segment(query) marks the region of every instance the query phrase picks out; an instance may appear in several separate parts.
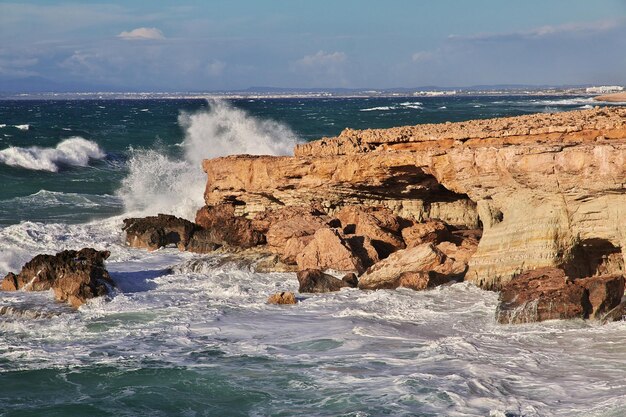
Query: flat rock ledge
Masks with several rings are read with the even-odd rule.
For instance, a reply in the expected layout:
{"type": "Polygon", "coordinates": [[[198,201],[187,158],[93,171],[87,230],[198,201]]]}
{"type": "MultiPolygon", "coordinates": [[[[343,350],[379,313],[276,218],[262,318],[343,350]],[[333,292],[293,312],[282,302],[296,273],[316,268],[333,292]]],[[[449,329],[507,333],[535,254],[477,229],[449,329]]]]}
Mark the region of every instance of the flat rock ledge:
{"type": "Polygon", "coordinates": [[[92,248],[84,248],[80,250],[66,250],[53,255],[42,254],[35,256],[32,260],[25,264],[18,274],[10,273],[6,275],[0,284],[0,291],[46,291],[52,289],[57,300],[66,303],[75,308],[79,307],[88,300],[97,297],[107,295],[115,285],[104,265],[104,261],[110,256],[110,251],[99,251],[92,248]]]}

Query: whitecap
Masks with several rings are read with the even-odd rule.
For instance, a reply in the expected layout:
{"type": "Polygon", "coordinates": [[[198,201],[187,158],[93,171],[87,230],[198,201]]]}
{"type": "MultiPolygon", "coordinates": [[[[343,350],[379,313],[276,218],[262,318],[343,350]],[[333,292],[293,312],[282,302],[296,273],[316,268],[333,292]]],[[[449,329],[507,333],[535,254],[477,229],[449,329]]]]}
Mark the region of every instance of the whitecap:
{"type": "Polygon", "coordinates": [[[101,149],[97,143],[80,137],[73,137],[61,141],[55,148],[47,148],[35,146],[29,147],[10,147],[0,151],[0,163],[12,166],[33,170],[38,170],[54,172],[58,172],[61,165],[80,166],[87,166],[91,159],[101,159],[106,156],[105,152],[101,149]]]}
{"type": "Polygon", "coordinates": [[[0,128],[4,128],[8,125],[5,124],[0,124],[0,128]]]}
{"type": "Polygon", "coordinates": [[[393,110],[397,108],[398,107],[392,106],[381,106],[377,107],[374,107],[370,108],[360,109],[360,111],[384,111],[393,110]]]}
{"type": "Polygon", "coordinates": [[[30,129],[30,125],[28,124],[22,124],[20,125],[14,125],[14,127],[20,130],[24,130],[25,131],[30,129]]]}

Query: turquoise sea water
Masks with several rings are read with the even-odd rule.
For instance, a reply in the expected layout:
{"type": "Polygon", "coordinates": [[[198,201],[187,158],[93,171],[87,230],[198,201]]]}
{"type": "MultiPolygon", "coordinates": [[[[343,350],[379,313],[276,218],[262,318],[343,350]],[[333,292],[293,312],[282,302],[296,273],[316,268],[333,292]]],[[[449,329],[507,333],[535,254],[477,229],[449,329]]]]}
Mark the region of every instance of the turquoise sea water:
{"type": "Polygon", "coordinates": [[[123,216],[170,212],[190,218],[201,203],[205,178],[198,165],[203,158],[235,153],[288,154],[295,143],[338,134],[344,128],[375,128],[586,108],[594,104],[590,98],[499,96],[354,99],[260,99],[223,102],[184,99],[136,100],[0,101],[0,275],[17,270],[35,254],[91,246],[113,252],[106,265],[120,289],[110,300],[93,300],[76,312],[54,302],[51,293],[0,293],[0,396],[0,416],[505,416],[620,416],[626,414],[626,325],[620,322],[602,326],[577,321],[501,327],[493,319],[497,296],[463,283],[420,293],[408,290],[371,292],[352,290],[303,298],[296,307],[266,306],[268,293],[298,289],[294,274],[256,274],[245,266],[220,262],[220,257],[185,254],[170,248],[151,253],[125,248],[120,228],[123,216]]]}

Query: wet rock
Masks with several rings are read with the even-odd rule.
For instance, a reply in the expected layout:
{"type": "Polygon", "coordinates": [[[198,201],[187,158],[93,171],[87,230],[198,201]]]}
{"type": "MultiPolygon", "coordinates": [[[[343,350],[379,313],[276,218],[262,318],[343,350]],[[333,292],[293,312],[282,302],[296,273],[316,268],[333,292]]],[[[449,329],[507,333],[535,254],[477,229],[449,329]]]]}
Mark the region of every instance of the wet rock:
{"type": "Polygon", "coordinates": [[[90,248],[85,248],[78,251],[68,250],[60,252],[55,255],[38,255],[24,265],[19,274],[9,273],[4,279],[1,286],[2,290],[9,291],[21,290],[26,291],[46,291],[52,289],[58,301],[65,302],[76,308],[92,298],[108,294],[109,290],[115,285],[104,266],[104,260],[111,256],[109,251],[100,251],[90,248]]]}
{"type": "Polygon", "coordinates": [[[184,249],[191,252],[205,254],[213,252],[221,247],[221,245],[215,242],[216,238],[212,230],[200,229],[194,232],[189,239],[184,249]]]}
{"type": "Polygon", "coordinates": [[[236,216],[234,206],[230,204],[222,204],[214,206],[204,206],[196,213],[196,223],[201,227],[208,231],[205,237],[209,236],[212,242],[219,245],[227,245],[242,248],[250,248],[265,243],[265,237],[262,233],[255,229],[251,220],[241,216],[236,216]]]}
{"type": "Polygon", "coordinates": [[[546,267],[524,272],[507,283],[501,291],[496,316],[497,321],[501,323],[525,323],[556,319],[566,319],[583,318],[602,319],[611,311],[620,305],[621,299],[624,293],[624,278],[620,276],[599,276],[573,280],[567,277],[563,269],[546,267]]]}
{"type": "Polygon", "coordinates": [[[176,245],[180,250],[184,249],[193,233],[198,228],[195,224],[187,220],[171,215],[159,214],[156,216],[150,216],[142,218],[129,218],[123,220],[124,225],[122,229],[126,232],[126,241],[127,245],[137,248],[144,248],[152,251],[171,244],[176,245]]]}
{"type": "Polygon", "coordinates": [[[624,293],[625,281],[623,276],[615,275],[592,277],[576,280],[575,283],[588,290],[589,302],[591,309],[589,312],[589,318],[598,319],[603,319],[609,312],[620,304],[624,293]]]}
{"type": "Polygon", "coordinates": [[[291,292],[281,292],[272,295],[268,298],[267,303],[270,304],[275,304],[279,305],[288,304],[296,304],[297,302],[295,295],[291,292]]]}
{"type": "MultiPolygon", "coordinates": [[[[397,288],[401,284],[400,280],[402,275],[407,273],[436,271],[443,265],[449,266],[445,264],[446,256],[438,249],[430,243],[426,243],[415,247],[398,251],[369,268],[366,273],[361,276],[359,282],[359,288],[364,289],[392,289],[397,288]]],[[[404,282],[408,282],[411,279],[407,277],[404,282]]]]}
{"type": "Polygon", "coordinates": [[[444,274],[433,271],[416,271],[414,272],[405,272],[401,274],[398,280],[398,287],[402,287],[420,291],[423,290],[446,284],[453,281],[449,275],[444,274]]]}
{"type": "Polygon", "coordinates": [[[358,278],[356,274],[354,273],[348,273],[342,277],[342,281],[346,283],[348,287],[353,288],[357,288],[358,286],[358,278]]]}
{"type": "Polygon", "coordinates": [[[402,229],[402,237],[407,247],[413,247],[425,243],[432,243],[437,244],[442,242],[451,238],[451,233],[446,223],[439,220],[428,220],[428,221],[421,223],[414,222],[411,226],[402,229]]]}
{"type": "Polygon", "coordinates": [[[318,269],[306,269],[297,272],[297,278],[300,284],[299,289],[299,293],[322,293],[338,291],[342,288],[351,286],[347,282],[325,273],[318,269]]]}
{"type": "Polygon", "coordinates": [[[389,209],[382,207],[345,206],[337,212],[336,216],[344,228],[344,233],[349,234],[353,234],[367,237],[377,252],[380,259],[385,258],[397,250],[405,248],[405,244],[399,234],[400,228],[399,218],[389,209]]]}

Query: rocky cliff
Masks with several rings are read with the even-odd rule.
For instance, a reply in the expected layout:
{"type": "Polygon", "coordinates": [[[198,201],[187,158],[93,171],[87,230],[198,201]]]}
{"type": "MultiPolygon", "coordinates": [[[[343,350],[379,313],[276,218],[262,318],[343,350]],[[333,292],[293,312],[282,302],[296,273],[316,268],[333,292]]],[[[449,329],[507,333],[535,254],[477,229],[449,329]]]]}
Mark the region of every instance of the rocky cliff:
{"type": "Polygon", "coordinates": [[[484,288],[497,289],[523,270],[552,266],[564,268],[572,278],[624,272],[624,259],[621,249],[626,242],[626,108],[596,108],[590,110],[483,120],[359,131],[346,129],[337,138],[327,138],[297,146],[293,157],[278,157],[239,155],[203,161],[203,167],[208,176],[205,201],[210,206],[228,203],[235,205],[236,214],[252,218],[267,210],[290,206],[314,206],[332,215],[346,205],[386,206],[400,216],[417,220],[440,219],[460,229],[483,228],[483,235],[464,278],[484,288]]]}

